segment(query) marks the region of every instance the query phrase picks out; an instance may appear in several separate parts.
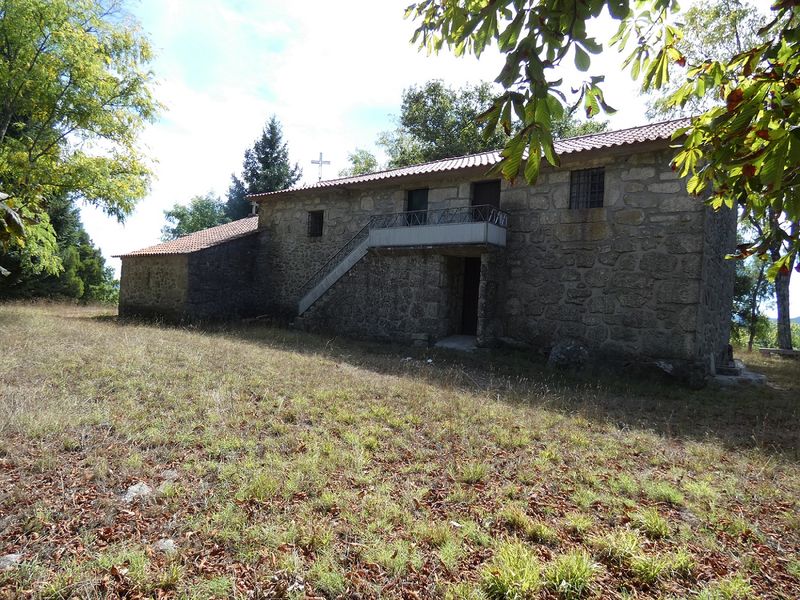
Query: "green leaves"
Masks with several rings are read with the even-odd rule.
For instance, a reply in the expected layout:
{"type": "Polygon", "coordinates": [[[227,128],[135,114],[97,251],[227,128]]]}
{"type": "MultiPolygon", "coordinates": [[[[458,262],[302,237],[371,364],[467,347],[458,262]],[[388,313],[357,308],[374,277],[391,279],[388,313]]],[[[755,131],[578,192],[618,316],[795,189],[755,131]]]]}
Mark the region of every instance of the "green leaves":
{"type": "Polygon", "coordinates": [[[7,203],[0,201],[0,220],[2,223],[5,230],[20,238],[24,237],[25,229],[20,215],[7,203]]]}
{"type": "Polygon", "coordinates": [[[152,79],[147,65],[152,54],[146,40],[116,4],[92,0],[21,0],[4,3],[0,16],[0,99],[0,177],[4,190],[13,196],[15,218],[5,209],[0,224],[0,244],[6,247],[44,243],[45,237],[33,235],[42,228],[42,216],[53,196],[66,193],[97,206],[122,219],[147,192],[151,169],[137,145],[137,137],[146,123],[154,119],[159,107],[148,89],[152,79]]]}
{"type": "Polygon", "coordinates": [[[518,110],[524,110],[524,101],[521,94],[509,91],[493,102],[494,88],[488,83],[467,86],[457,89],[446,86],[442,81],[432,80],[422,85],[409,88],[404,91],[399,126],[396,130],[382,133],[377,144],[384,147],[389,157],[389,167],[395,167],[490,150],[498,150],[503,147],[511,130],[513,113],[518,110]]]}
{"type": "Polygon", "coordinates": [[[226,223],[230,221],[226,214],[226,203],[211,193],[202,196],[195,196],[186,206],[177,204],[171,209],[164,212],[168,224],[162,228],[162,240],[167,241],[211,227],[226,223]]]}
{"type": "Polygon", "coordinates": [[[578,70],[585,72],[589,70],[590,64],[590,58],[587,52],[583,50],[580,46],[576,45],[575,48],[575,65],[578,70]]]}
{"type": "MultiPolygon", "coordinates": [[[[437,51],[446,45],[457,53],[470,52],[478,56],[491,44],[496,43],[500,52],[505,55],[505,63],[496,80],[507,90],[479,117],[485,125],[485,135],[492,136],[499,127],[511,137],[504,153],[500,171],[511,179],[521,175],[531,182],[538,176],[542,155],[552,164],[557,163],[552,141],[552,125],[581,104],[589,117],[613,110],[606,102],[596,80],[591,79],[582,85],[577,96],[569,99],[561,81],[548,79],[548,73],[559,66],[566,57],[572,54],[576,68],[587,73],[591,66],[590,55],[602,52],[602,45],[587,35],[587,23],[599,16],[606,3],[600,0],[565,4],[559,1],[531,2],[524,0],[502,0],[498,2],[474,2],[470,0],[424,0],[410,6],[405,15],[420,22],[412,40],[429,51],[437,51]],[[431,42],[431,35],[439,36],[441,47],[431,42]]],[[[610,4],[611,13],[623,16],[629,15],[628,0],[619,0],[610,4]]]]}

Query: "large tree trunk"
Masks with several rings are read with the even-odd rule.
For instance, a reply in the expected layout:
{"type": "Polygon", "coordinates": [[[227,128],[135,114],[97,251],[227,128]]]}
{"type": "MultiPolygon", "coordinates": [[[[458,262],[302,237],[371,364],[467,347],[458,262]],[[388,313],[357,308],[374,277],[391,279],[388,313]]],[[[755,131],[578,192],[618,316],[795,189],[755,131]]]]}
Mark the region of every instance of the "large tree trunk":
{"type": "Polygon", "coordinates": [[[789,287],[791,275],[791,268],[786,274],[780,273],[775,278],[775,288],[777,311],[777,348],[792,350],[790,310],[789,287]]]}
{"type": "Polygon", "coordinates": [[[750,299],[749,331],[748,348],[748,352],[752,352],[754,339],[756,331],[758,306],[758,299],[764,280],[764,274],[766,265],[762,260],[758,278],[750,299]]]}
{"type": "MultiPolygon", "coordinates": [[[[777,308],[777,347],[780,349],[792,350],[789,288],[794,262],[792,261],[785,272],[777,274],[774,282],[777,308]]],[[[779,242],[777,246],[771,249],[771,253],[773,261],[777,261],[780,256],[781,242],[779,242]]],[[[792,223],[790,236],[793,238],[797,235],[799,223],[792,223]]]]}

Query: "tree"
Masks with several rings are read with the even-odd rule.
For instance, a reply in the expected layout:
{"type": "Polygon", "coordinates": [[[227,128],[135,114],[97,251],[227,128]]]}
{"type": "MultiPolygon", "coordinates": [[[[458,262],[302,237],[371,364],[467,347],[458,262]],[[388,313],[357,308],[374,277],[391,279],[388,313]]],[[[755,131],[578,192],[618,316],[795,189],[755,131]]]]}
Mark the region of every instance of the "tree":
{"type": "Polygon", "coordinates": [[[67,197],[101,207],[105,212],[122,220],[146,192],[151,173],[136,142],[142,127],[154,118],[158,108],[149,88],[153,77],[147,66],[151,59],[150,46],[131,17],[123,12],[119,0],[8,0],[0,3],[0,186],[8,197],[0,202],[0,245],[5,250],[20,249],[45,271],[57,274],[62,260],[46,210],[55,197],[67,197]]]}
{"type": "Polygon", "coordinates": [[[227,208],[226,203],[212,193],[207,193],[206,195],[193,197],[187,205],[176,204],[173,208],[164,213],[168,223],[162,229],[162,240],[167,241],[211,227],[229,222],[231,220],[227,215],[227,208]]]}
{"type": "Polygon", "coordinates": [[[0,298],[60,297],[78,299],[85,301],[115,302],[118,286],[113,269],[107,267],[100,251],[91,241],[80,220],[79,211],[68,198],[61,196],[50,199],[47,216],[57,241],[57,255],[61,264],[61,270],[56,274],[47,273],[42,267],[37,254],[29,252],[29,246],[22,248],[16,247],[1,255],[0,259],[8,268],[7,276],[0,278],[0,298]]]}
{"type": "Polygon", "coordinates": [[[566,112],[562,117],[553,120],[552,129],[554,140],[598,133],[606,131],[608,125],[607,121],[598,121],[594,120],[588,121],[581,121],[572,114],[566,112]]]}
{"type": "Polygon", "coordinates": [[[601,75],[591,76],[572,92],[554,72],[570,58],[581,73],[591,69],[591,55],[601,53],[604,46],[588,34],[588,25],[598,19],[605,8],[620,28],[606,41],[628,55],[622,65],[641,83],[643,92],[664,87],[670,81],[670,64],[681,67],[680,86],[670,97],[667,105],[684,108],[692,98],[718,97],[726,102],[710,108],[675,135],[682,145],[672,164],[687,181],[687,190],[717,209],[738,207],[741,216],[766,223],[760,234],[740,249],[739,256],[764,255],[777,248],[779,255],[768,270],[768,277],[790,272],[800,247],[800,232],[796,226],[800,218],[800,10],[796,0],[776,0],[770,22],[757,33],[766,41],[751,46],[729,60],[706,59],[692,63],[678,48],[684,34],[674,22],[679,7],[671,0],[588,0],[584,1],[540,0],[503,0],[487,3],[464,0],[422,0],[408,7],[406,14],[420,20],[413,39],[430,52],[437,52],[446,46],[461,54],[468,52],[478,55],[495,42],[506,61],[496,80],[505,90],[482,116],[489,136],[500,126],[509,137],[496,170],[509,180],[521,176],[531,183],[537,179],[543,158],[553,165],[560,163],[553,149],[553,121],[580,104],[589,118],[614,111],[604,100],[601,75]]]}
{"type": "MultiPolygon", "coordinates": [[[[741,0],[702,0],[691,5],[683,16],[682,38],[676,43],[676,47],[689,64],[699,64],[707,60],[730,61],[733,57],[764,41],[757,33],[766,24],[766,19],[753,5],[741,0]]],[[[679,88],[683,82],[681,77],[684,67],[672,62],[669,66],[669,81],[664,83],[662,88],[650,92],[648,115],[672,118],[697,115],[722,101],[715,95],[691,96],[683,107],[669,103],[669,99],[679,88]]]]}
{"type": "Polygon", "coordinates": [[[230,220],[235,220],[246,217],[251,211],[251,207],[250,203],[247,199],[247,189],[244,183],[235,175],[231,175],[231,183],[228,190],[226,198],[225,216],[230,220]]]}
{"type": "MultiPolygon", "coordinates": [[[[384,132],[379,135],[378,144],[386,150],[390,158],[388,166],[394,168],[452,157],[500,149],[507,139],[505,134],[497,132],[485,138],[477,118],[491,106],[493,96],[490,84],[483,83],[458,89],[447,87],[439,80],[428,81],[422,88],[413,87],[404,91],[401,111],[400,126],[393,131],[384,132]]],[[[558,139],[599,132],[606,130],[607,122],[591,121],[580,121],[571,113],[564,113],[553,125],[553,137],[558,139]]],[[[350,159],[356,166],[356,160],[374,160],[376,165],[367,167],[373,170],[377,169],[377,162],[371,155],[355,158],[351,154],[350,159]]],[[[350,173],[352,168],[341,172],[350,173]]]]}
{"type": "Polygon", "coordinates": [[[754,341],[757,337],[764,337],[770,329],[769,319],[761,312],[762,307],[768,306],[774,298],[774,285],[766,278],[767,261],[752,259],[737,261],[736,268],[732,317],[732,335],[742,341],[746,338],[748,351],[752,351],[754,341]]]}
{"type": "Polygon", "coordinates": [[[392,168],[502,148],[507,137],[499,131],[484,137],[476,118],[491,105],[493,94],[491,86],[487,83],[455,89],[446,86],[442,81],[432,80],[419,87],[414,86],[404,90],[399,125],[394,131],[384,132],[380,135],[378,144],[384,147],[389,157],[388,166],[392,168]]]}
{"type": "Polygon", "coordinates": [[[367,150],[357,148],[347,156],[351,166],[340,171],[339,174],[341,177],[345,177],[368,174],[379,170],[379,164],[375,156],[367,150]]]}
{"type": "Polygon", "coordinates": [[[233,174],[232,184],[229,189],[226,215],[231,219],[243,218],[250,213],[250,205],[246,198],[246,194],[263,193],[289,188],[301,178],[302,171],[297,163],[293,167],[289,161],[288,146],[283,140],[282,128],[274,114],[266,125],[261,135],[250,149],[245,152],[241,180],[233,174]]]}
{"type": "MultiPolygon", "coordinates": [[[[730,62],[734,57],[765,41],[758,33],[767,21],[756,8],[739,0],[706,0],[693,5],[684,16],[683,36],[675,46],[690,64],[700,64],[706,61],[730,62]]],[[[680,90],[682,83],[679,77],[681,67],[672,63],[669,67],[671,78],[661,89],[652,91],[649,113],[672,117],[695,114],[722,105],[724,98],[708,95],[688,95],[684,104],[676,104],[671,100],[680,90]]],[[[789,285],[791,276],[791,269],[773,274],[775,285],[768,287],[776,293],[778,318],[777,323],[777,346],[786,349],[791,349],[791,337],[789,285]]],[[[745,229],[749,232],[761,232],[772,227],[770,220],[776,220],[774,210],[766,210],[757,229],[752,227],[753,214],[745,229]]],[[[776,239],[762,255],[772,261],[780,260],[785,253],[781,247],[785,243],[776,239]]],[[[740,65],[735,72],[740,78],[743,73],[744,65],[740,65]]],[[[756,278],[750,278],[754,285],[761,282],[756,278]]]]}

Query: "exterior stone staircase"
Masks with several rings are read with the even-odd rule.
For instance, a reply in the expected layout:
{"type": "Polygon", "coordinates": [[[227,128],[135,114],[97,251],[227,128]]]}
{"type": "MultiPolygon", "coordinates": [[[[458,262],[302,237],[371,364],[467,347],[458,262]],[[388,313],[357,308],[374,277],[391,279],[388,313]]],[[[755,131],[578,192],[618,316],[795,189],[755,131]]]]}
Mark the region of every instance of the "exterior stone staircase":
{"type": "Polygon", "coordinates": [[[371,247],[417,247],[483,245],[505,246],[508,215],[495,207],[483,205],[428,211],[414,211],[375,216],[354,236],[326,261],[301,288],[297,311],[298,316],[303,315],[344,275],[366,255],[371,247]]]}
{"type": "Polygon", "coordinates": [[[369,236],[367,235],[362,239],[350,250],[349,244],[344,247],[349,251],[344,254],[341,250],[332,258],[336,258],[345,255],[337,262],[333,260],[329,260],[326,266],[330,268],[326,272],[305,294],[298,303],[298,315],[302,315],[307,310],[331,287],[358,262],[366,255],[369,247],[369,236]]]}

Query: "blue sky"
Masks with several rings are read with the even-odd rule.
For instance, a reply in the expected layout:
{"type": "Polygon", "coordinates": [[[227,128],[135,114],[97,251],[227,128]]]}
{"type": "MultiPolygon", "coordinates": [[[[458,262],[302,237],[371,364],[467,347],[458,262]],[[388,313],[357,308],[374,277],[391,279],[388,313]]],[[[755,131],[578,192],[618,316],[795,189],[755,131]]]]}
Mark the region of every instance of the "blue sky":
{"type": "MultiPolygon", "coordinates": [[[[82,210],[87,229],[113,267],[119,270],[119,261],[110,256],[159,242],[164,210],[211,190],[224,196],[232,173],[239,171],[244,151],[251,146],[272,113],[281,121],[292,160],[301,165],[306,181],[316,180],[319,171],[309,162],[322,152],[331,163],[322,174],[331,178],[347,165],[347,154],[359,146],[380,153],[374,142],[381,131],[391,129],[399,112],[402,90],[436,77],[454,85],[494,80],[502,62],[495,52],[486,52],[480,59],[425,55],[410,44],[414,24],[402,17],[409,0],[306,0],[298,3],[266,0],[143,0],[128,7],[149,36],[155,51],[156,95],[167,108],[159,120],[145,131],[141,141],[154,162],[155,179],[150,193],[123,225],[89,207],[82,210]]],[[[620,110],[610,120],[614,128],[646,123],[644,101],[638,97],[636,84],[620,68],[621,59],[614,51],[595,59],[590,74],[606,74],[606,101],[620,110]]],[[[793,294],[794,313],[800,314],[800,277],[795,278],[793,294]]],[[[598,24],[598,37],[608,37],[609,22],[598,24]]],[[[566,81],[578,81],[576,72],[565,72],[566,81]]]]}

